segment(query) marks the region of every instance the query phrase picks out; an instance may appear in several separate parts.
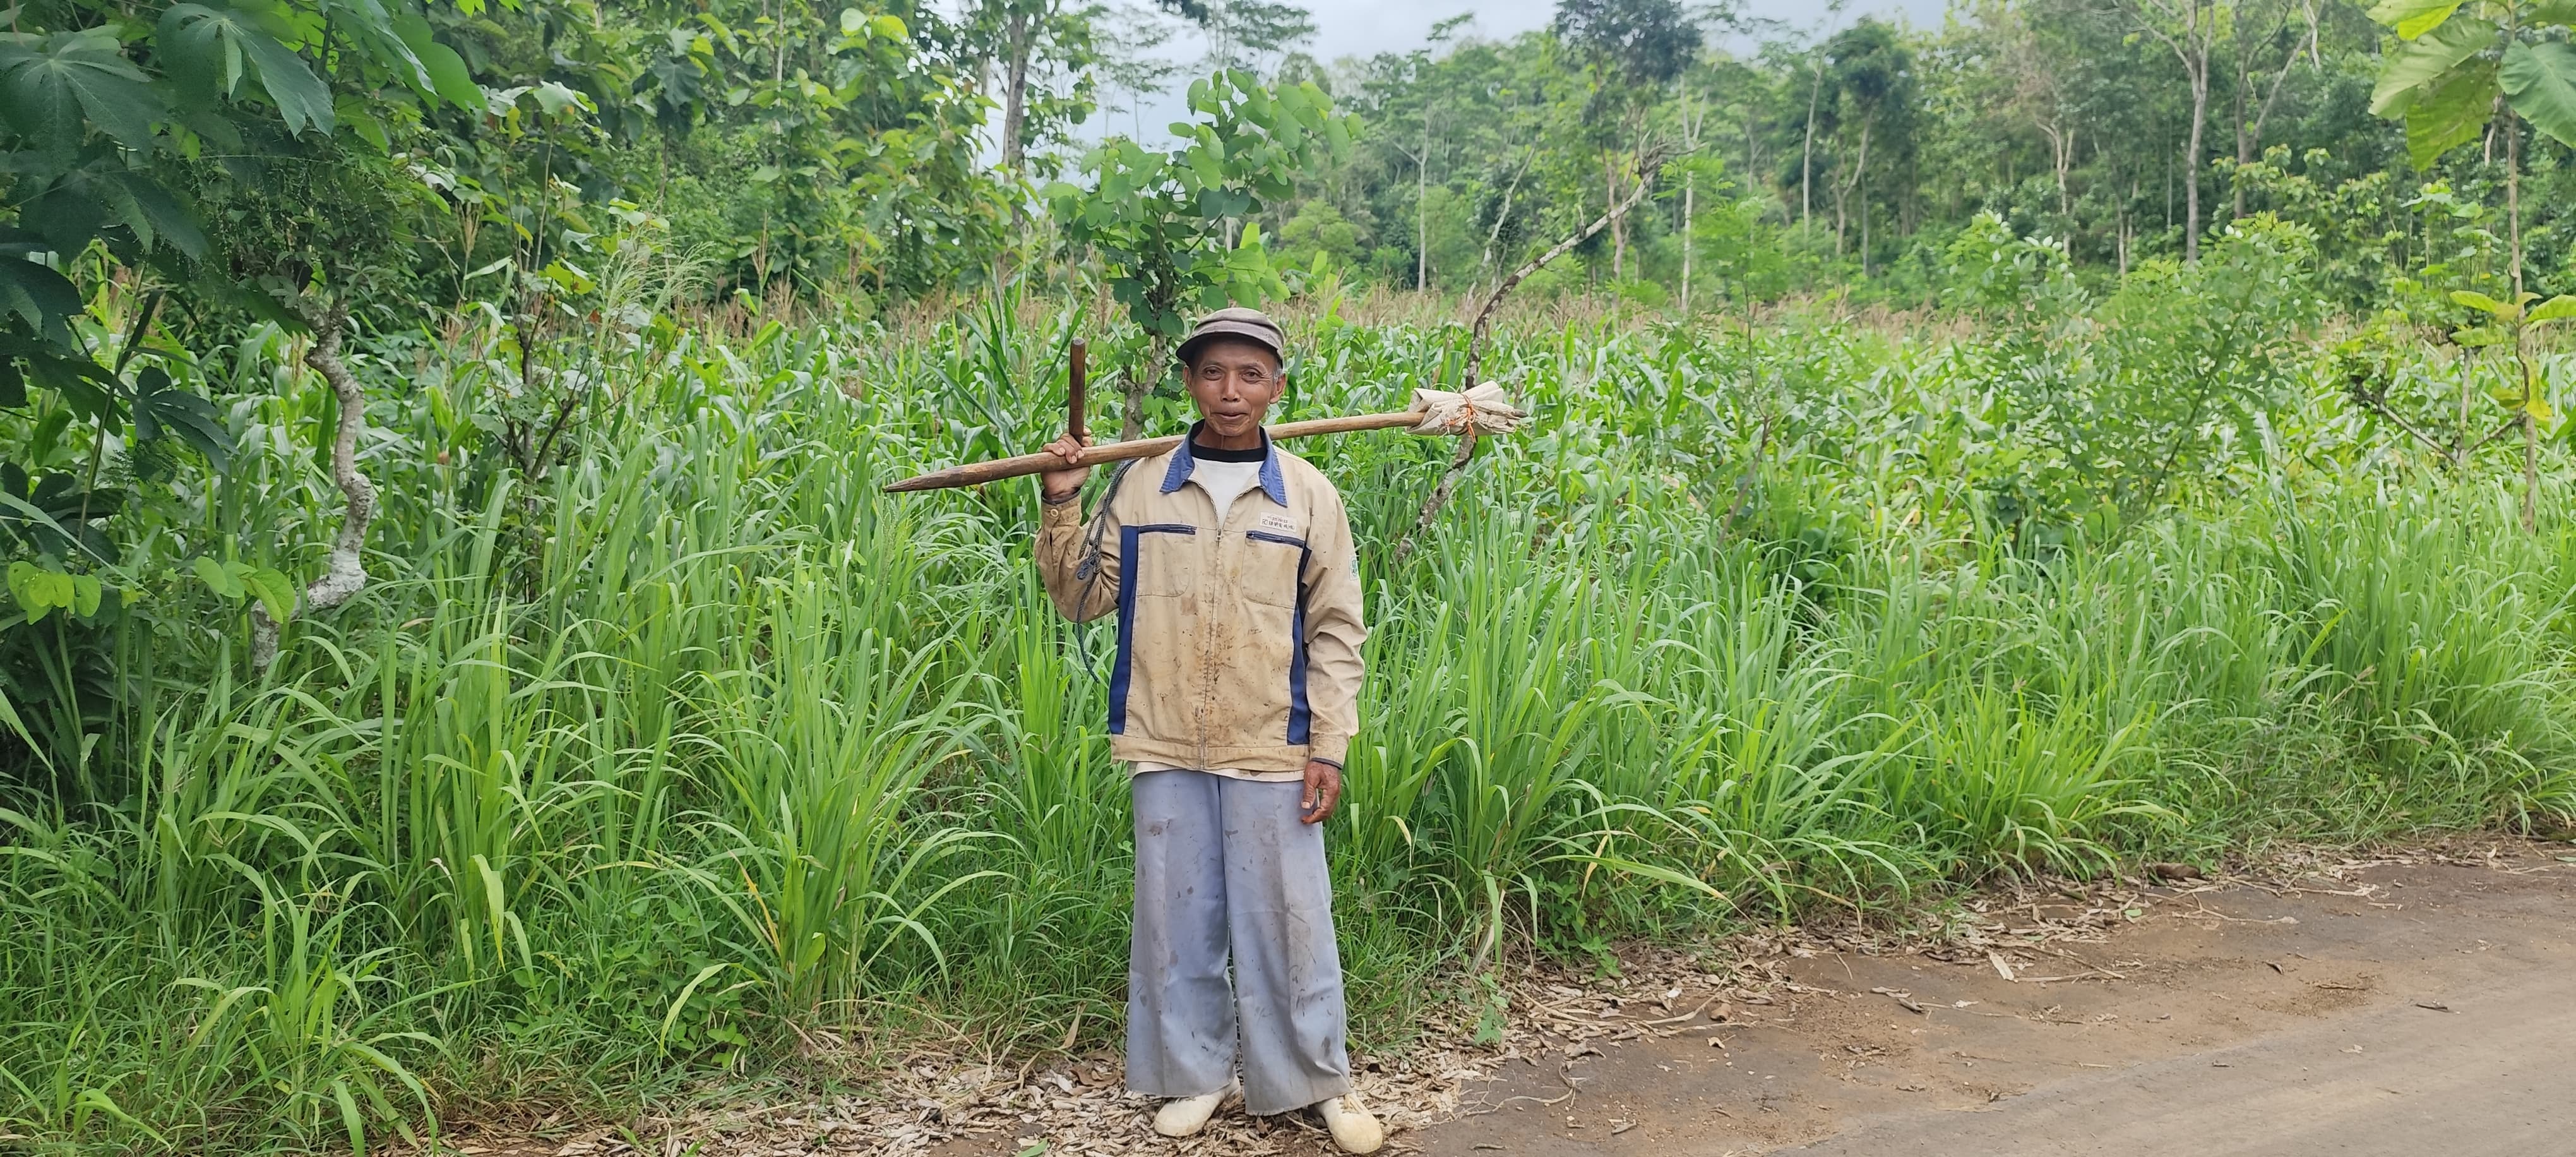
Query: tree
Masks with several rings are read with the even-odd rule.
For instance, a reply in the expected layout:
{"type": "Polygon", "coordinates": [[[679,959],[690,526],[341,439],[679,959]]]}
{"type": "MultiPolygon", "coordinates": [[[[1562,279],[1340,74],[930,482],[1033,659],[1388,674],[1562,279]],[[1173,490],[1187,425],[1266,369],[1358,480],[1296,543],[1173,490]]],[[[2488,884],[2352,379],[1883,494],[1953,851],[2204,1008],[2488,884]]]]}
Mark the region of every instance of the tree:
{"type": "Polygon", "coordinates": [[[2372,94],[2371,112],[2405,122],[2408,153],[2418,170],[2426,168],[2450,149],[2481,137],[2499,108],[2504,114],[2511,287],[2516,294],[2523,292],[2523,243],[2520,201],[2521,141],[2518,119],[2564,144],[2576,147],[2576,47],[2563,39],[2565,29],[2576,20],[2576,5],[2563,0],[2478,0],[2474,3],[2438,3],[2433,0],[2383,0],[2369,15],[2394,32],[2401,46],[2388,57],[2372,94]],[[2561,40],[2544,39],[2553,25],[2561,30],[2561,40]]]}
{"type": "MultiPolygon", "coordinates": [[[[999,63],[1002,115],[998,133],[1000,167],[1017,174],[1032,136],[1030,113],[1033,104],[1052,104],[1053,119],[1078,124],[1091,109],[1087,96],[1091,66],[1102,63],[1101,24],[1104,13],[1092,6],[1068,8],[1064,0],[982,0],[970,13],[971,31],[987,45],[988,60],[999,63]],[[1072,92],[1046,100],[1033,97],[1033,79],[1040,67],[1051,60],[1073,78],[1072,92]]],[[[1154,0],[1158,10],[1206,27],[1214,14],[1203,0],[1154,0]]]]}
{"type": "Polygon", "coordinates": [[[2122,7],[2132,15],[2136,28],[2166,46],[2179,63],[2188,86],[2190,99],[2182,173],[2186,202],[2183,244],[2186,262],[2198,261],[2201,228],[2200,179],[2215,45],[2223,33],[2222,22],[2233,6],[2217,0],[2122,0],[2122,7]]]}
{"type": "Polygon", "coordinates": [[[2372,112],[2405,121],[2410,159],[2421,170],[2458,145],[2480,138],[2499,109],[2504,117],[2511,300],[2503,302],[2464,290],[2452,295],[2457,302],[2489,314],[2508,336],[2516,359],[2519,395],[2514,404],[2524,443],[2525,490],[2522,516],[2525,530],[2536,530],[2538,424],[2546,410],[2536,366],[2528,354],[2526,331],[2538,324],[2576,313],[2576,299],[2563,296],[2525,312],[2538,295],[2525,292],[2520,190],[2522,161],[2519,119],[2561,143],[2576,146],[2576,48],[2563,39],[2541,40],[2553,24],[2563,31],[2576,17],[2576,6],[2561,0],[2480,0],[2476,3],[2432,3],[2427,0],[2382,0],[2370,17],[2393,30],[2402,46],[2388,58],[2373,93],[2372,112]]]}
{"type": "Polygon", "coordinates": [[[1902,140],[1916,97],[1912,57],[1891,27],[1873,18],[1862,20],[1826,42],[1825,55],[1831,98],[1837,109],[1833,122],[1838,133],[1858,125],[1858,141],[1839,187],[1832,190],[1835,206],[1837,255],[1843,251],[1851,195],[1860,192],[1863,223],[1863,269],[1868,274],[1866,181],[1873,136],[1884,125],[1888,135],[1902,140]]]}
{"type": "Polygon", "coordinates": [[[1191,84],[1188,106],[1200,116],[1178,148],[1158,154],[1122,137],[1106,142],[1082,162],[1091,188],[1060,182],[1049,187],[1049,201],[1070,242],[1090,247],[1106,261],[1112,294],[1148,338],[1143,371],[1128,375],[1121,439],[1133,439],[1142,432],[1144,399],[1169,373],[1169,349],[1187,329],[1186,309],[1260,303],[1280,290],[1255,227],[1236,231],[1267,205],[1291,197],[1297,175],[1347,155],[1353,121],[1332,111],[1329,99],[1311,83],[1268,90],[1246,72],[1226,71],[1191,84]]]}
{"type": "MultiPolygon", "coordinates": [[[[1586,119],[1606,134],[1613,126],[1623,133],[1614,150],[1605,140],[1601,153],[1605,183],[1605,207],[1614,209],[1620,202],[1620,170],[1613,157],[1617,150],[1641,151],[1640,129],[1645,109],[1687,66],[1701,42],[1701,33],[1676,0],[1560,0],[1552,28],[1582,59],[1593,83],[1586,119]]],[[[1628,230],[1624,213],[1610,213],[1614,278],[1624,277],[1628,230]]]]}

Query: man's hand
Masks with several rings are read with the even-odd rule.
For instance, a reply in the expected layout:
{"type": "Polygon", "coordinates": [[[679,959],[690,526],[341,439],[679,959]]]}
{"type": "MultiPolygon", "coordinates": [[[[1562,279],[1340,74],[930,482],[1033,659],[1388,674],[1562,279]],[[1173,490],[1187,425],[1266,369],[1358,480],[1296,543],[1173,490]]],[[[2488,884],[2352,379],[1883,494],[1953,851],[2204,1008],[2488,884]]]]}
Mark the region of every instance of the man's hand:
{"type": "Polygon", "coordinates": [[[1320,760],[1309,760],[1304,769],[1304,791],[1300,807],[1304,823],[1311,824],[1321,823],[1335,811],[1342,792],[1342,770],[1330,763],[1320,760]]]}
{"type": "Polygon", "coordinates": [[[1078,491],[1088,478],[1091,468],[1083,463],[1085,448],[1093,444],[1093,439],[1087,436],[1077,440],[1068,434],[1048,444],[1043,451],[1055,455],[1068,465],[1065,469],[1044,471],[1039,474],[1043,497],[1052,502],[1060,502],[1078,491]]]}

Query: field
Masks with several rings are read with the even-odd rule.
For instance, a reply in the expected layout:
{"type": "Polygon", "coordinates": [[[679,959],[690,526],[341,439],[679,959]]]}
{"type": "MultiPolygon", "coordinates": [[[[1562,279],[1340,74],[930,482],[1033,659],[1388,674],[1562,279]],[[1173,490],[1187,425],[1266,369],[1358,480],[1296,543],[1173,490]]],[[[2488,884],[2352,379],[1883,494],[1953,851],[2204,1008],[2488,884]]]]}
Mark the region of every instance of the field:
{"type": "MultiPolygon", "coordinates": [[[[60,615],[15,634],[62,693],[15,704],[14,728],[54,779],[0,815],[0,1133],[31,1150],[250,1152],[383,1143],[447,1122],[558,1109],[577,1117],[866,1080],[875,1057],[931,1031],[1018,1056],[1117,1038],[1126,947],[1126,791],[1102,736],[1104,634],[1056,619],[1026,558],[1035,486],[885,497],[878,487],[915,469],[1034,447],[1060,429],[1064,343],[1102,330],[1094,314],[1008,294],[890,319],[662,311],[606,333],[583,366],[614,393],[538,478],[507,468],[486,428],[504,335],[475,320],[366,338],[355,364],[374,396],[361,461],[386,503],[368,557],[379,583],[337,615],[290,625],[277,666],[254,670],[248,609],[172,564],[148,590],[155,616],[95,628],[60,615]]],[[[2444,829],[2552,829],[2576,812],[2576,686],[2567,603],[2576,557],[2558,451],[2543,448],[2536,533],[2522,530],[2519,444],[2450,469],[2351,405],[2335,336],[2288,308],[2229,299],[2222,251],[2203,280],[2131,289],[2048,322],[2092,326],[2082,359],[2009,318],[1837,317],[1825,306],[1685,324],[1579,303],[1510,316],[1484,364],[1538,415],[1527,433],[1489,442],[1413,553],[1395,557],[1452,446],[1388,433],[1297,444],[1350,496],[1370,593],[1369,676],[1347,807],[1330,834],[1360,1046],[1402,1050],[1424,1006],[1484,1000],[1469,964],[1592,959],[1628,937],[1680,942],[1753,923],[1897,914],[1990,878],[2444,829]]],[[[276,528],[254,563],[314,566],[339,509],[316,458],[332,397],[273,329],[195,362],[242,451],[147,530],[174,561],[244,525],[276,528]]],[[[1466,337],[1448,302],[1317,292],[1286,313],[1301,353],[1279,419],[1400,408],[1413,386],[1455,383],[1466,337]]],[[[2447,405],[2462,371],[2448,354],[2392,343],[2387,380],[2447,405]]],[[[1176,429],[1182,402],[1156,397],[1152,429],[1176,429]]]]}

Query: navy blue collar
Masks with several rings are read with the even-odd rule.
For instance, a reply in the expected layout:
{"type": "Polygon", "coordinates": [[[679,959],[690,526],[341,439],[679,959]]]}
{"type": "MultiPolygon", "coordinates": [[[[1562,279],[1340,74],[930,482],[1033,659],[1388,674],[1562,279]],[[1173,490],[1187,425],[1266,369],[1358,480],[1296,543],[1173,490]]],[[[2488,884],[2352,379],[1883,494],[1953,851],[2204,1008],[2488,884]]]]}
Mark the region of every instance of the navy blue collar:
{"type": "MultiPolygon", "coordinates": [[[[1261,489],[1272,501],[1285,508],[1288,503],[1279,455],[1264,427],[1261,432],[1263,454],[1258,475],[1261,489]]],[[[1170,493],[1178,490],[1188,481],[1197,463],[1191,448],[1191,439],[1204,423],[1194,423],[1189,435],[1185,436],[1173,456],[1161,485],[1160,492],[1170,493]]]]}

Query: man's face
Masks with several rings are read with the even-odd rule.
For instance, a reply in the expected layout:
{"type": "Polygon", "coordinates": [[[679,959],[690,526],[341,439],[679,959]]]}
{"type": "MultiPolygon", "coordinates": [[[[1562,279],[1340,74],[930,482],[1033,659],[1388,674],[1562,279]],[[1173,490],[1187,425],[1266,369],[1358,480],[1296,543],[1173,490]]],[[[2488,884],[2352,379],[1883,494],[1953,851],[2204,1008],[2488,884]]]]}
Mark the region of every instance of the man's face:
{"type": "Polygon", "coordinates": [[[1198,348],[1194,362],[1187,368],[1188,390],[1210,432],[1227,441],[1254,439],[1264,414],[1284,391],[1284,378],[1279,360],[1267,349],[1250,341],[1211,339],[1198,348]]]}

